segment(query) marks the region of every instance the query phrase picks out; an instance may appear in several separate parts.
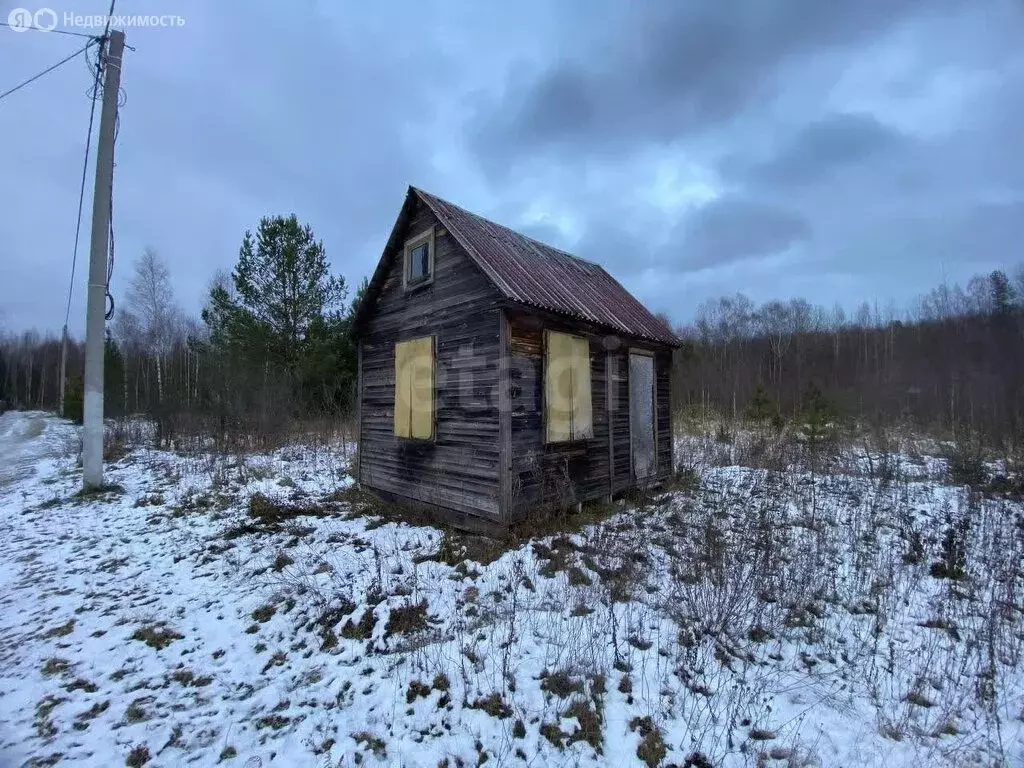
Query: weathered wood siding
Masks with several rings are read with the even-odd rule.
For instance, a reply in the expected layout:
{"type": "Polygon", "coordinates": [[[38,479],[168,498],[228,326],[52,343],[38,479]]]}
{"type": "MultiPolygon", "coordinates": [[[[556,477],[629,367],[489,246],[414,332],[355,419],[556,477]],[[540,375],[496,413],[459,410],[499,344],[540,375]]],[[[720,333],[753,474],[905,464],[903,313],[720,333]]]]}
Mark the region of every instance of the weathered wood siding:
{"type": "Polygon", "coordinates": [[[513,315],[510,319],[510,372],[511,442],[510,514],[513,519],[520,519],[552,508],[608,495],[610,490],[608,436],[608,415],[606,405],[605,337],[571,323],[545,320],[529,315],[513,315]],[[593,438],[574,442],[548,444],[544,438],[543,403],[543,329],[566,332],[586,337],[589,342],[593,413],[593,438]]]}
{"type": "MultiPolygon", "coordinates": [[[[632,464],[629,406],[629,341],[598,332],[587,325],[527,314],[513,314],[510,319],[510,372],[511,438],[510,514],[513,521],[563,505],[602,497],[636,487],[632,464]],[[570,443],[549,444],[544,442],[543,401],[543,329],[555,330],[585,336],[590,342],[594,438],[570,443]]],[[[631,348],[655,351],[655,422],[657,466],[647,483],[666,478],[672,467],[672,443],[670,417],[670,387],[671,353],[639,343],[631,348]]]]}
{"type": "Polygon", "coordinates": [[[654,477],[661,478],[669,477],[674,470],[673,464],[674,450],[671,426],[671,368],[672,354],[666,350],[655,354],[655,404],[657,452],[657,465],[654,477]]]}
{"type": "Polygon", "coordinates": [[[495,519],[499,519],[499,427],[497,390],[500,350],[500,314],[497,291],[449,234],[440,234],[440,224],[422,202],[417,203],[372,311],[361,333],[360,480],[363,485],[399,497],[495,519]],[[402,440],[393,434],[395,384],[394,347],[396,342],[434,334],[436,353],[435,438],[431,441],[402,440]],[[403,242],[435,225],[434,279],[429,285],[408,291],[403,289],[403,242]]]}
{"type": "Polygon", "coordinates": [[[611,400],[613,484],[612,488],[615,493],[631,488],[633,483],[629,402],[629,363],[628,350],[624,347],[614,352],[610,352],[610,366],[612,373],[612,396],[611,400]]]}

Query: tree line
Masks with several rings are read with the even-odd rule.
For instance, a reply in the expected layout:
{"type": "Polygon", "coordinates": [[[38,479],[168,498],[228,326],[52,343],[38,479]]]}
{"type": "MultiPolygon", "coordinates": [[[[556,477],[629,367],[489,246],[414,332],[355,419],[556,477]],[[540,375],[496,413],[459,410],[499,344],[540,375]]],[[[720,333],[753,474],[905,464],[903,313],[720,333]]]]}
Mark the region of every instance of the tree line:
{"type": "MultiPolygon", "coordinates": [[[[839,304],[829,309],[798,298],[757,304],[740,293],[700,304],[694,322],[677,330],[685,341],[673,364],[673,396],[677,416],[693,415],[786,422],[823,411],[851,421],[906,422],[926,431],[953,436],[969,434],[999,446],[1019,446],[1024,432],[1024,266],[1011,278],[1000,270],[974,277],[964,286],[943,284],[924,295],[910,308],[863,303],[850,315],[839,304]]],[[[136,261],[124,300],[109,328],[105,348],[105,411],[108,416],[148,415],[157,426],[157,441],[274,442],[299,424],[313,420],[344,422],[353,414],[357,356],[350,332],[354,308],[368,281],[351,298],[345,278],[331,273],[323,243],[293,215],[262,218],[255,232],[245,232],[233,271],[214,274],[200,317],[188,316],[176,301],[169,266],[150,248],[136,261]]],[[[60,384],[61,340],[32,331],[0,337],[0,405],[56,410],[60,384]]],[[[71,341],[68,351],[67,415],[81,418],[83,343],[71,341]]]]}
{"type": "Polygon", "coordinates": [[[1019,447],[1024,436],[1024,266],[1012,278],[1000,270],[972,278],[965,286],[944,284],[928,292],[909,308],[862,303],[851,317],[839,304],[829,309],[799,299],[767,302],[759,306],[741,293],[701,303],[695,322],[678,330],[686,342],[675,358],[673,377],[677,413],[785,421],[803,418],[809,408],[821,408],[824,401],[836,419],[883,423],[904,422],[929,432],[952,437],[969,436],[1003,448],[1019,447]]]}
{"type": "MultiPolygon", "coordinates": [[[[149,416],[157,427],[156,441],[162,445],[200,444],[275,443],[301,423],[314,420],[342,423],[353,411],[357,354],[349,332],[355,301],[365,288],[365,281],[351,302],[345,278],[331,273],[323,243],[293,215],[262,218],[255,232],[245,232],[234,270],[213,275],[200,317],[188,316],[175,299],[171,273],[165,261],[153,249],[146,249],[134,266],[123,303],[108,328],[105,349],[105,415],[112,417],[140,414],[149,416]]],[[[32,332],[0,337],[0,402],[8,407],[56,409],[59,402],[61,339],[32,332]]],[[[72,339],[68,346],[65,415],[81,420],[84,343],[72,339]]]]}

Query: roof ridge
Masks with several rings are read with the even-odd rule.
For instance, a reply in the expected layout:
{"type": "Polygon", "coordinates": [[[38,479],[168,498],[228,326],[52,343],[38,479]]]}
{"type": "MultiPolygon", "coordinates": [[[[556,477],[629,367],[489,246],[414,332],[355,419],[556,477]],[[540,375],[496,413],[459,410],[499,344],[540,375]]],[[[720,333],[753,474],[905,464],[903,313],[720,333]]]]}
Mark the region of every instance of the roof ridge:
{"type": "Polygon", "coordinates": [[[594,267],[603,268],[600,264],[526,234],[514,228],[481,215],[449,200],[410,184],[410,188],[419,194],[427,196],[444,203],[449,206],[457,209],[465,214],[484,221],[518,236],[572,259],[594,267]]]}
{"type": "Polygon", "coordinates": [[[577,256],[480,215],[410,184],[409,191],[425,204],[505,298],[517,303],[548,310],[591,322],[622,334],[677,347],[681,342],[667,323],[655,315],[617,280],[603,265],[577,256]]]}

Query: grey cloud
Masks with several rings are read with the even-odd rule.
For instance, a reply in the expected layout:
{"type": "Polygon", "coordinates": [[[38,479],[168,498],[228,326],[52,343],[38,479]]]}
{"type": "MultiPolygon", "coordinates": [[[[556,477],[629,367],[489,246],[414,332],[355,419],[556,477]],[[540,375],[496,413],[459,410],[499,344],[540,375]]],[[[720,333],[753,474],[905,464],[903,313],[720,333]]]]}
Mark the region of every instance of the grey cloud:
{"type": "MultiPolygon", "coordinates": [[[[610,0],[523,0],[513,6],[433,0],[370,5],[300,3],[286,11],[268,0],[181,1],[184,29],[132,31],[114,193],[119,252],[113,287],[120,297],[133,260],[147,244],[166,257],[185,310],[197,312],[211,273],[234,263],[241,234],[264,214],[294,211],[324,239],[333,268],[354,282],[372,269],[409,182],[606,266],[642,299],[682,320],[708,292],[748,291],[757,299],[803,292],[821,302],[910,295],[928,287],[944,269],[951,280],[1019,258],[1014,246],[1024,238],[1019,206],[1024,197],[1024,51],[1020,5],[1012,0],[912,2],[908,0],[740,0],[734,3],[664,0],[636,4],[610,0]]],[[[49,75],[0,105],[0,139],[19,150],[5,157],[0,195],[0,309],[8,326],[60,328],[87,111],[85,67],[77,64],[49,75]]],[[[76,39],[0,31],[2,87],[33,74],[72,50],[76,39]]],[[[72,327],[85,301],[81,255],[72,327]]],[[[67,0],[70,12],[93,13],[88,0],[67,0]]]]}
{"type": "Polygon", "coordinates": [[[898,131],[884,125],[871,115],[846,113],[830,115],[807,125],[791,139],[770,159],[754,163],[742,170],[748,181],[766,186],[775,185],[787,186],[819,181],[851,165],[883,160],[882,155],[906,149],[911,142],[898,131]]]}
{"type": "Polygon", "coordinates": [[[548,149],[567,148],[579,154],[612,149],[631,151],[646,143],[671,142],[729,120],[755,106],[767,104],[784,84],[780,79],[801,76],[789,66],[798,61],[812,68],[830,54],[891,30],[914,13],[938,13],[953,2],[946,0],[930,5],[927,11],[911,0],[840,0],[832,3],[815,0],[750,0],[738,3],[660,2],[632,5],[633,14],[609,31],[602,45],[557,60],[532,78],[516,77],[501,98],[483,104],[470,136],[483,163],[496,168],[548,149]]]}
{"type": "Polygon", "coordinates": [[[727,197],[705,204],[682,224],[683,232],[679,249],[681,256],[680,263],[690,270],[725,265],[735,261],[777,253],[809,239],[811,234],[809,223],[798,215],[779,207],[749,199],[727,197]]]}
{"type": "MultiPolygon", "coordinates": [[[[122,109],[115,178],[117,253],[112,292],[122,298],[134,259],[150,245],[169,263],[178,298],[190,313],[199,311],[212,270],[232,267],[244,229],[255,227],[261,215],[296,212],[325,242],[333,268],[354,283],[370,270],[410,181],[429,182],[428,134],[407,129],[413,120],[428,128],[441,106],[428,97],[444,61],[422,37],[398,42],[368,34],[377,20],[350,13],[337,28],[311,6],[293,14],[255,1],[241,6],[186,3],[179,8],[187,23],[180,29],[126,31],[136,50],[127,53],[123,84],[127,99],[122,109]],[[394,50],[417,56],[423,63],[412,71],[394,50]]],[[[73,233],[73,217],[87,114],[84,92],[89,79],[84,64],[74,62],[0,104],[0,133],[8,143],[33,149],[32,160],[6,166],[4,176],[16,182],[0,190],[0,221],[12,235],[2,247],[0,272],[6,284],[31,288],[4,296],[10,326],[60,327],[73,233]],[[34,290],[39,281],[60,285],[61,291],[34,290]]],[[[15,74],[50,64],[75,38],[36,35],[35,39],[0,29],[0,70],[15,74]]],[[[73,330],[81,330],[89,218],[86,214],[71,320],[73,330]]],[[[420,10],[410,13],[409,24],[418,23],[420,10]]]]}
{"type": "MultiPolygon", "coordinates": [[[[876,298],[906,301],[944,275],[952,280],[1017,259],[1011,245],[1024,237],[1024,221],[1017,223],[1009,211],[1024,195],[1024,156],[1011,136],[1023,130],[1024,39],[1021,8],[1008,0],[915,2],[796,1],[719,4],[684,2],[630,5],[631,12],[602,22],[600,13],[578,21],[585,35],[566,35],[561,46],[532,70],[514,69],[501,90],[482,95],[466,128],[468,148],[495,187],[506,189],[506,219],[514,221],[530,191],[556,200],[583,234],[569,249],[605,264],[629,286],[650,297],[672,294],[685,285],[747,290],[760,299],[807,291],[825,303],[876,298]],[[713,202],[681,215],[688,206],[658,200],[651,160],[658,158],[669,179],[676,165],[680,186],[715,195],[713,202]]],[[[685,314],[689,295],[673,305],[685,314]]]]}
{"type": "Polygon", "coordinates": [[[614,216],[596,215],[588,224],[585,235],[569,249],[586,258],[597,261],[628,280],[633,275],[653,270],[670,280],[678,280],[698,270],[727,267],[738,262],[773,255],[808,242],[812,238],[811,224],[797,213],[778,206],[739,196],[728,196],[707,203],[672,224],[663,239],[656,241],[640,228],[627,228],[628,222],[614,216]]]}

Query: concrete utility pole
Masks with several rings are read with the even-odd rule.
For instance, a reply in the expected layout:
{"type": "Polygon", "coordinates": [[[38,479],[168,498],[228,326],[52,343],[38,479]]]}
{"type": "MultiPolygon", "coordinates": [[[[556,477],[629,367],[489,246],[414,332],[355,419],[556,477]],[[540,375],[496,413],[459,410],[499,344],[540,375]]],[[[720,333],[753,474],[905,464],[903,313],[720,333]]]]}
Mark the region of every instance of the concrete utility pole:
{"type": "Polygon", "coordinates": [[[105,76],[97,152],[88,280],[85,367],[84,376],[83,489],[94,488],[103,485],[103,469],[102,462],[104,429],[103,412],[105,321],[107,284],[108,240],[111,210],[110,206],[113,177],[114,141],[124,43],[124,32],[111,31],[106,42],[106,50],[101,52],[105,68],[105,76]]]}

